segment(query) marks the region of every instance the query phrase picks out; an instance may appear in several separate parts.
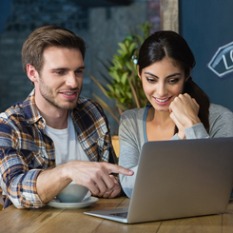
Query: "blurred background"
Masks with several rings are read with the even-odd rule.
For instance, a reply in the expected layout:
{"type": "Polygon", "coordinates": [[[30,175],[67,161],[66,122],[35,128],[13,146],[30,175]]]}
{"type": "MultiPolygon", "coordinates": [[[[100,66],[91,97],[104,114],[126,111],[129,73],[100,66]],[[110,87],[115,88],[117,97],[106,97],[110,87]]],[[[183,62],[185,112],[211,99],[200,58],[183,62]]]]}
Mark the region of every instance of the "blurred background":
{"type": "MultiPolygon", "coordinates": [[[[93,99],[93,93],[103,97],[108,105],[114,105],[114,101],[106,98],[89,77],[94,76],[101,81],[102,74],[107,72],[103,65],[103,61],[110,61],[118,48],[118,43],[122,41],[125,37],[137,31],[139,25],[148,21],[152,25],[151,32],[162,29],[174,30],[183,35],[188,42],[196,57],[197,61],[197,66],[193,74],[193,78],[207,93],[210,97],[211,101],[221,104],[233,110],[233,104],[231,95],[233,84],[232,74],[233,66],[233,49],[229,48],[220,54],[213,69],[207,66],[209,62],[217,56],[217,52],[227,44],[228,48],[233,40],[233,31],[231,27],[231,23],[233,19],[232,8],[233,10],[233,1],[229,0],[224,0],[224,4],[219,4],[218,0],[107,0],[14,0],[0,0],[0,111],[4,111],[9,106],[18,101],[25,99],[33,87],[28,80],[22,69],[21,60],[21,48],[24,41],[31,31],[40,26],[47,24],[54,24],[68,28],[85,39],[87,46],[87,51],[85,60],[86,70],[82,95],[93,99]],[[224,76],[212,70],[221,66],[220,70],[224,76]],[[224,74],[224,69],[227,70],[224,74]]],[[[118,129],[118,125],[114,119],[106,112],[109,120],[112,133],[116,134],[118,129]]]]}

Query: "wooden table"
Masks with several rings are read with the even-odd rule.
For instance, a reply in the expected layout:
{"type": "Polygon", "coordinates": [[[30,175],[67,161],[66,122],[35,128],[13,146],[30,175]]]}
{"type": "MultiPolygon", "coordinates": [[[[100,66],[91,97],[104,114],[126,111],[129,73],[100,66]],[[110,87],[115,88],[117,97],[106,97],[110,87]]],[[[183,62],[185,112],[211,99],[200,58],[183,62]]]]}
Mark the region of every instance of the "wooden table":
{"type": "Polygon", "coordinates": [[[227,213],[220,215],[216,215],[183,219],[175,220],[151,222],[150,223],[130,224],[130,225],[119,223],[90,216],[84,215],[83,211],[94,209],[98,209],[119,207],[123,207],[128,204],[129,199],[121,197],[116,199],[101,199],[91,207],[80,209],[58,209],[50,207],[47,207],[39,209],[27,209],[19,210],[12,206],[0,212],[0,233],[34,233],[32,232],[40,233],[70,233],[74,232],[87,233],[123,233],[127,232],[138,233],[204,233],[233,233],[233,202],[229,204],[227,213]]]}

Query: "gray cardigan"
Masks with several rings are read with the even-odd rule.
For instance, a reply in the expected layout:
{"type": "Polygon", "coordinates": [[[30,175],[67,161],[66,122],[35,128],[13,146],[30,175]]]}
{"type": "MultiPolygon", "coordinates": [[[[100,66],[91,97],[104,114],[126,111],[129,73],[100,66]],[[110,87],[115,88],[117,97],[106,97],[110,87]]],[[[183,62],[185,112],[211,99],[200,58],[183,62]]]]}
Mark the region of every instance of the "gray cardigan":
{"type": "MultiPolygon", "coordinates": [[[[131,169],[135,172],[133,176],[128,176],[120,175],[120,181],[125,194],[130,198],[135,181],[137,170],[139,158],[142,148],[143,144],[147,141],[146,130],[146,119],[148,108],[143,108],[139,109],[134,109],[125,111],[122,115],[121,118],[119,130],[120,150],[119,165],[131,169]]],[[[186,129],[185,134],[187,139],[209,138],[226,137],[233,137],[233,113],[229,110],[221,105],[211,104],[209,110],[209,117],[210,129],[208,134],[202,123],[197,124],[192,127],[186,129]]],[[[170,140],[180,140],[176,133],[170,140]]]]}

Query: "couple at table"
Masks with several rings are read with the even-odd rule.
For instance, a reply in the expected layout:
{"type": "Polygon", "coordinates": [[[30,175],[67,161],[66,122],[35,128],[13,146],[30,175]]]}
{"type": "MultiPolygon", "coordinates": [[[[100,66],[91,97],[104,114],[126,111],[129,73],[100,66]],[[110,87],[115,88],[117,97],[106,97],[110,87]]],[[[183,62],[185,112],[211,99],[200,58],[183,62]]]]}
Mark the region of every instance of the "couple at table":
{"type": "Polygon", "coordinates": [[[148,100],[148,105],[141,109],[128,110],[122,114],[119,128],[120,146],[120,156],[118,161],[112,146],[108,121],[101,106],[95,102],[80,95],[83,81],[85,49],[85,41],[71,31],[57,26],[48,25],[38,28],[32,32],[24,42],[22,50],[22,64],[27,76],[34,86],[33,90],[25,100],[12,106],[0,114],[0,155],[1,161],[0,186],[3,192],[5,208],[11,204],[19,208],[38,208],[44,206],[50,201],[65,187],[73,181],[88,188],[93,196],[108,198],[114,198],[124,193],[130,197],[134,184],[137,171],[138,161],[143,144],[147,141],[164,140],[176,140],[215,137],[233,137],[233,115],[231,111],[220,105],[211,104],[207,96],[195,83],[191,77],[191,71],[195,64],[195,60],[191,50],[184,39],[176,33],[171,31],[159,31],[152,34],[145,40],[140,49],[137,66],[143,89],[148,100]]]}

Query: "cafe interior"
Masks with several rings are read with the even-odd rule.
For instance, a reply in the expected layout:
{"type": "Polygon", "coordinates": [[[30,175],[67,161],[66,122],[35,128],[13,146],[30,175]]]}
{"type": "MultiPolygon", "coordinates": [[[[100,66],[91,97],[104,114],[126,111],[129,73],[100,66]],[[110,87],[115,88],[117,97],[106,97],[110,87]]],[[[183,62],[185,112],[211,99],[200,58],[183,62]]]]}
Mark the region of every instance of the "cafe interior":
{"type": "MultiPolygon", "coordinates": [[[[0,9],[0,112],[4,111],[7,107],[19,100],[23,100],[32,89],[32,85],[25,76],[21,63],[21,48],[25,39],[32,30],[41,25],[54,24],[68,28],[86,40],[87,48],[85,60],[85,75],[82,93],[83,96],[97,100],[102,104],[108,118],[113,138],[118,132],[120,111],[117,107],[117,100],[105,95],[98,84],[111,79],[108,68],[120,49],[120,44],[128,37],[134,35],[143,35],[143,28],[149,27],[149,33],[161,30],[172,30],[178,32],[187,40],[195,55],[197,62],[193,75],[196,81],[209,96],[211,101],[226,106],[233,112],[232,90],[233,84],[233,58],[232,54],[233,32],[231,24],[233,17],[232,11],[233,7],[233,0],[227,0],[222,1],[216,0],[92,0],[40,0],[36,1],[26,0],[0,0],[0,9]]],[[[116,208],[126,206],[129,202],[128,198],[121,197],[114,199],[102,199],[90,206],[78,208],[59,208],[47,207],[40,209],[18,210],[12,206],[0,211],[0,232],[15,233],[38,232],[76,232],[115,233],[122,232],[147,233],[151,232],[166,233],[186,232],[199,233],[229,233],[233,231],[233,203],[229,204],[226,212],[222,214],[133,224],[124,224],[92,217],[83,214],[83,212],[91,209],[116,208]]],[[[113,141],[117,155],[119,148],[118,141],[113,141]]]]}

